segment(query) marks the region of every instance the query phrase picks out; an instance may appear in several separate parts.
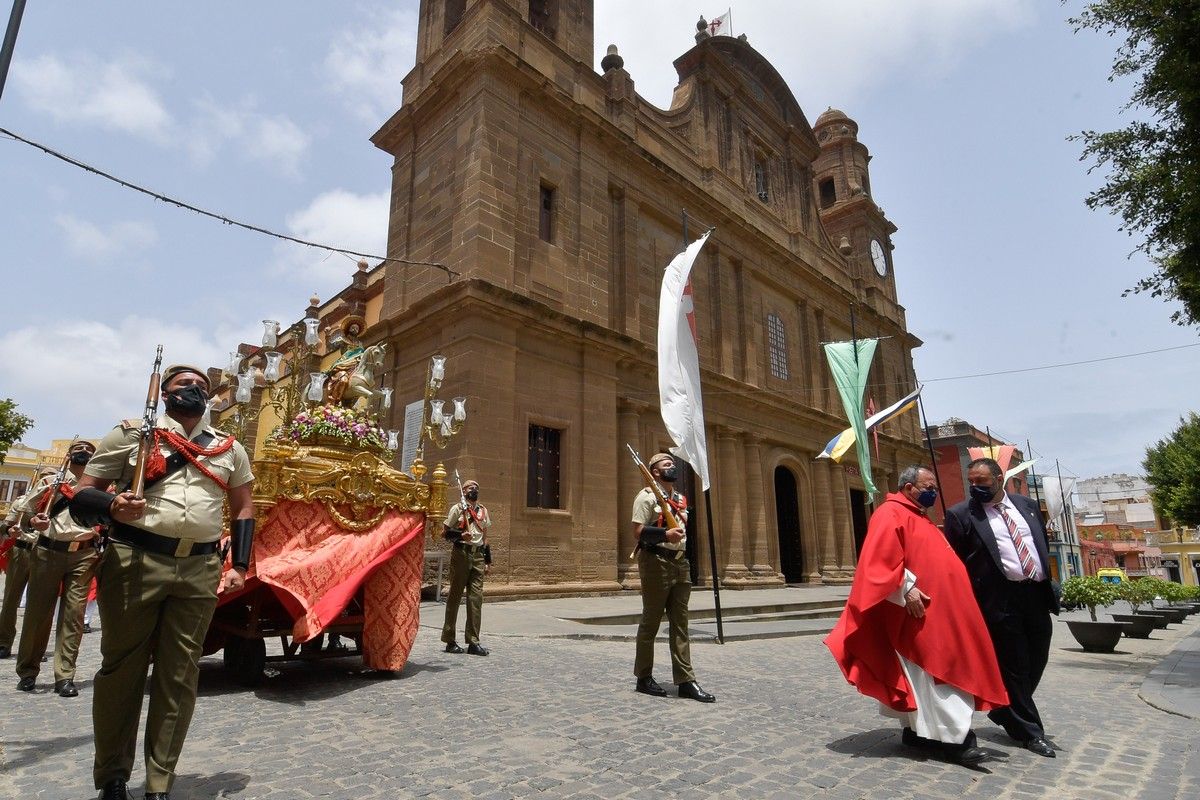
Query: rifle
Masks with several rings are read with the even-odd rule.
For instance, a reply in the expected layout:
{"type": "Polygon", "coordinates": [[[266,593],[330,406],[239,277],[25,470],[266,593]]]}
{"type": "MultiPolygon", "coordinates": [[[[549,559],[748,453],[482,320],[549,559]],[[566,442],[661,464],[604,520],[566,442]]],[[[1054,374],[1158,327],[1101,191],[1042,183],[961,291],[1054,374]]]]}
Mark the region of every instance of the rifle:
{"type": "MultiPolygon", "coordinates": [[[[684,527],[675,517],[672,513],[666,495],[653,476],[636,451],[627,442],[627,447],[644,480],[655,496],[668,530],[675,528],[680,528],[684,527]]],[[[641,546],[640,541],[630,556],[630,560],[636,558],[637,553],[641,546]]]]}
{"type": "Polygon", "coordinates": [[[469,524],[468,520],[469,510],[469,505],[458,470],[455,468],[455,476],[456,482],[460,490],[460,507],[462,511],[462,515],[464,530],[469,533],[469,524]]]}
{"type": "Polygon", "coordinates": [[[162,352],[163,348],[161,344],[157,346],[157,351],[150,379],[141,427],[139,433],[138,453],[130,489],[136,498],[142,499],[144,489],[146,469],[154,442],[154,429],[156,425],[157,410],[160,394],[162,352]]]}
{"type": "Polygon", "coordinates": [[[67,452],[62,461],[53,481],[47,487],[46,495],[41,500],[34,504],[35,514],[45,512],[48,518],[56,500],[60,488],[66,481],[66,475],[71,456],[70,450],[79,437],[76,433],[67,448],[67,452]]]}

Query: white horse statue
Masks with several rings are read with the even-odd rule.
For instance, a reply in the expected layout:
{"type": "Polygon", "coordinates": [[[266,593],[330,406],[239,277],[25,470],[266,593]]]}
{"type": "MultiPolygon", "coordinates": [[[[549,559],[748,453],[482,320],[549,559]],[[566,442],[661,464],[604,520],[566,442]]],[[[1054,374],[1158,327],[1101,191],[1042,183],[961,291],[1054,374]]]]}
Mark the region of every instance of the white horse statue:
{"type": "Polygon", "coordinates": [[[383,365],[387,344],[368,346],[358,358],[358,363],[348,375],[331,375],[329,381],[340,385],[336,387],[342,390],[330,398],[344,407],[355,407],[359,400],[365,400],[364,407],[369,408],[382,401],[384,393],[376,387],[378,373],[383,365]]]}

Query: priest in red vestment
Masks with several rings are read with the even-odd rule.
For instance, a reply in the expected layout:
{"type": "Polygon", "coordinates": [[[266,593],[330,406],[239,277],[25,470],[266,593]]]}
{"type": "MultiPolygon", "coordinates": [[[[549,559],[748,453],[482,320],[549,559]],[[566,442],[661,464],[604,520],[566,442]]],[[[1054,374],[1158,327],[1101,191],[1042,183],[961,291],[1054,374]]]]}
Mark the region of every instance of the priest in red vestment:
{"type": "Polygon", "coordinates": [[[987,758],[971,729],[972,714],[1009,704],[990,637],[974,597],[965,568],[941,533],[924,514],[937,498],[936,478],[929,469],[912,465],[901,472],[896,493],[889,494],[871,518],[847,604],[836,625],[825,641],[848,681],[863,694],[879,700],[883,714],[901,719],[905,745],[941,750],[949,760],[973,765],[987,758]]]}

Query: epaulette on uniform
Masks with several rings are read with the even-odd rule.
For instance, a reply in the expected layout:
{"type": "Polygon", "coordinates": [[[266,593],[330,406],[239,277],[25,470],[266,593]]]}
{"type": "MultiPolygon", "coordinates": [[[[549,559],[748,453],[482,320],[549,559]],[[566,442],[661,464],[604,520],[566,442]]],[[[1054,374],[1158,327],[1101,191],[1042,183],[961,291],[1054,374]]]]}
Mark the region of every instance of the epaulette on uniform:
{"type": "Polygon", "coordinates": [[[140,430],[143,422],[142,418],[133,418],[122,420],[118,426],[127,431],[132,430],[140,430]]]}

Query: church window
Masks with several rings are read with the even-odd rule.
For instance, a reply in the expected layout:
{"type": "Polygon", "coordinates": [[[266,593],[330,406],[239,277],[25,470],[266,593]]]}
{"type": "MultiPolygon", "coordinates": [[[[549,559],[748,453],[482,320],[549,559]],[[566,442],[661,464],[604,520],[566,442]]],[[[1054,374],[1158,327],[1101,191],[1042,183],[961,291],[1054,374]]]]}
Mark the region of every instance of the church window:
{"type": "Polygon", "coordinates": [[[14,481],[12,493],[10,499],[14,500],[25,494],[28,489],[28,482],[24,481],[14,481]]]}
{"type": "Polygon", "coordinates": [[[558,6],[557,0],[529,0],[529,21],[532,27],[550,38],[554,38],[556,33],[556,21],[558,6]]]}
{"type": "Polygon", "coordinates": [[[562,430],[531,424],[529,430],[527,488],[527,507],[536,508],[560,508],[561,438],[562,430]]]}
{"type": "MultiPolygon", "coordinates": [[[[0,480],[0,502],[8,501],[9,499],[8,492],[10,484],[10,480],[0,480]]],[[[12,498],[15,499],[16,495],[12,498]]]]}
{"type": "Polygon", "coordinates": [[[446,0],[445,7],[444,30],[444,34],[448,34],[458,25],[461,20],[465,10],[466,0],[446,0]]]}
{"type": "Polygon", "coordinates": [[[827,178],[819,181],[819,186],[820,204],[822,209],[828,208],[836,202],[836,193],[835,184],[833,178],[827,178]]]}
{"type": "Polygon", "coordinates": [[[551,243],[553,242],[554,225],[555,189],[543,183],[540,187],[539,208],[539,235],[542,240],[551,243]]]}
{"type": "Polygon", "coordinates": [[[772,313],[767,315],[767,328],[770,366],[771,374],[775,377],[784,380],[789,380],[788,361],[785,329],[782,320],[778,315],[772,313]]]}
{"type": "Polygon", "coordinates": [[[765,166],[761,158],[756,158],[753,168],[754,185],[756,194],[759,200],[765,203],[770,199],[768,188],[768,174],[765,166]]]}

